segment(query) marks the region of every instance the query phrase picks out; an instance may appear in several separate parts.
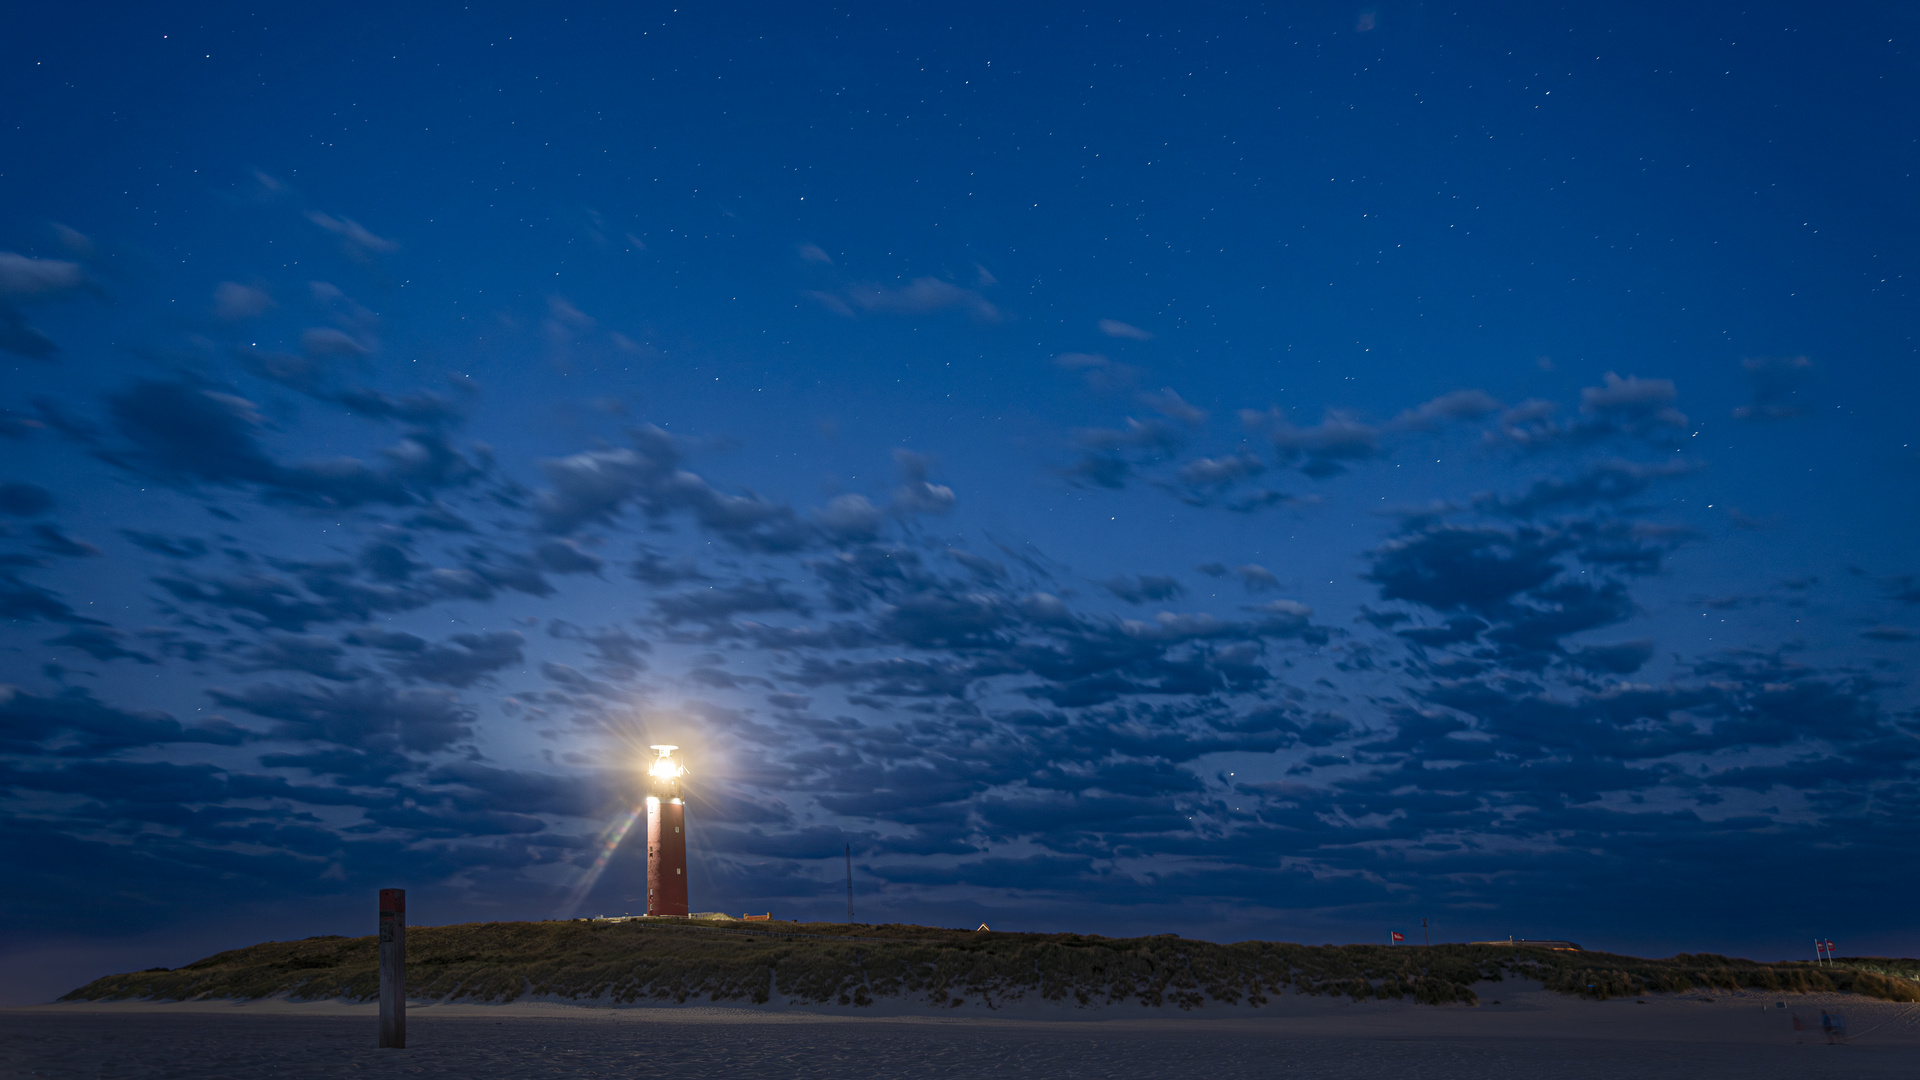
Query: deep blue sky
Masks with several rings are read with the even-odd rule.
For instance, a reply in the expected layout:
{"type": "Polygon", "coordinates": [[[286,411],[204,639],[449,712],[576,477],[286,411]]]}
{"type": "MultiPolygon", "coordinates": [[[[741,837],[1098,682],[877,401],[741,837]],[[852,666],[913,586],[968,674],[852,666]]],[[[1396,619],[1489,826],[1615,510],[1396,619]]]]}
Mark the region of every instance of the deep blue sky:
{"type": "Polygon", "coordinates": [[[366,930],[375,887],[408,886],[421,923],[637,910],[643,848],[615,847],[648,742],[688,748],[695,908],[843,918],[842,845],[853,845],[859,919],[1344,942],[1432,922],[1439,937],[1562,936],[1621,951],[1794,956],[1817,933],[1852,953],[1914,954],[1920,432],[1915,432],[1916,18],[1902,5],[1385,5],[864,7],[372,5],[7,9],[0,30],[0,905],[15,999],[263,938],[366,930]]]}

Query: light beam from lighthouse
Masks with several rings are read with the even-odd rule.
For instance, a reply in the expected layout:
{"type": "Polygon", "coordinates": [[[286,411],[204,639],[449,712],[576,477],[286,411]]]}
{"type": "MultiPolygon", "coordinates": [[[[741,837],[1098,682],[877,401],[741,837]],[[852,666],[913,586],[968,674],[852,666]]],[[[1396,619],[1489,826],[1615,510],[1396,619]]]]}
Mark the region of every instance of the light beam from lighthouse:
{"type": "Polygon", "coordinates": [[[650,747],[659,755],[649,768],[649,790],[646,802],[648,825],[647,916],[689,916],[684,805],[680,789],[680,779],[685,771],[670,756],[677,746],[658,744],[650,747]]]}

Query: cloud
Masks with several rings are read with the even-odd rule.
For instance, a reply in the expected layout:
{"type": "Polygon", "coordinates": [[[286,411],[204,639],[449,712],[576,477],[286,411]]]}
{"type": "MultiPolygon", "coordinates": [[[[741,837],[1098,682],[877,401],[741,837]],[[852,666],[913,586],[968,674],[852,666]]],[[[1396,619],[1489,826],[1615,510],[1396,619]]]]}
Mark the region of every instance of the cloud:
{"type": "Polygon", "coordinates": [[[779,611],[805,612],[808,606],[803,598],[777,581],[767,580],[693,590],[658,598],[654,602],[655,611],[669,624],[684,622],[723,622],[739,614],[779,611]]]}
{"type": "Polygon", "coordinates": [[[543,530],[564,536],[590,524],[610,524],[630,505],[636,505],[651,518],[663,519],[677,512],[687,512],[704,528],[747,550],[792,551],[808,546],[816,534],[791,508],[753,495],[723,495],[697,475],[680,468],[684,455],[677,441],[656,426],[632,430],[633,446],[588,451],[539,463],[550,485],[537,499],[536,508],[543,530]]]}
{"type": "Polygon", "coordinates": [[[618,626],[584,629],[562,620],[557,620],[549,626],[549,634],[556,639],[582,642],[588,645],[596,662],[605,670],[618,677],[630,677],[647,667],[645,655],[651,652],[653,647],[647,640],[636,637],[618,626]]]}
{"type": "Polygon", "coordinates": [[[83,688],[69,688],[53,695],[41,695],[0,683],[0,751],[17,755],[45,753],[60,757],[99,755],[136,747],[184,743],[235,745],[249,737],[246,732],[227,722],[206,722],[185,726],[166,713],[153,710],[131,711],[104,704],[83,688]]]}
{"type": "Polygon", "coordinates": [[[1348,412],[1329,409],[1318,426],[1303,428],[1289,424],[1275,409],[1266,414],[1243,412],[1242,419],[1249,427],[1264,428],[1282,462],[1301,461],[1300,470],[1315,479],[1329,477],[1345,471],[1345,463],[1373,458],[1381,454],[1380,429],[1362,422],[1348,412]]]}
{"type": "Polygon", "coordinates": [[[376,611],[418,606],[424,600],[392,588],[330,588],[333,584],[351,585],[351,578],[343,571],[330,572],[323,570],[309,575],[322,588],[324,595],[308,594],[295,579],[264,573],[247,573],[214,577],[197,577],[188,572],[163,574],[152,580],[178,602],[203,606],[252,628],[302,632],[311,624],[357,619],[376,611]]]}
{"type": "MultiPolygon", "coordinates": [[[[1682,656],[1684,639],[1667,640],[1675,599],[1705,590],[1665,584],[1635,596],[1641,575],[1698,571],[1667,556],[1691,534],[1645,519],[1656,485],[1690,470],[1605,443],[1478,499],[1415,490],[1394,496],[1424,505],[1385,517],[1355,512],[1350,535],[1393,530],[1386,541],[1330,549],[1322,527],[1213,530],[1192,522],[1221,558],[1192,595],[1151,566],[1104,565],[1090,593],[1085,577],[1015,541],[932,534],[955,500],[928,457],[902,452],[898,480],[798,509],[696,470],[688,443],[647,427],[539,464],[533,491],[445,432],[461,420],[461,396],[346,388],[358,351],[374,349],[374,329],[334,290],[315,290],[335,317],[297,353],[197,354],[366,419],[403,425],[386,454],[306,462],[285,448],[333,438],[276,390],[246,395],[212,379],[154,376],[106,395],[102,430],[81,409],[41,404],[16,430],[67,433],[29,450],[95,455],[227,513],[232,535],[196,535],[167,512],[119,532],[138,556],[163,627],[121,629],[81,585],[85,550],[52,515],[81,508],[102,521],[60,470],[1,487],[0,616],[22,619],[18,646],[32,687],[0,690],[0,778],[16,809],[0,809],[0,861],[18,871],[14,891],[41,889],[60,874],[140,882],[138,904],[171,888],[168,873],[221,881],[227,895],[331,895],[403,869],[425,888],[520,905],[589,857],[604,819],[634,794],[613,756],[624,742],[703,740],[711,884],[770,901],[822,893],[825,873],[803,857],[837,852],[850,836],[901,905],[927,900],[929,884],[1016,881],[1026,911],[1086,902],[1158,920],[1166,882],[1178,876],[1184,895],[1242,902],[1266,894],[1385,910],[1397,896],[1442,894],[1459,909],[1556,905],[1570,919],[1630,868],[1710,884],[1705,857],[1761,865],[1778,846],[1843,835],[1864,864],[1901,865],[1901,806],[1916,762],[1895,677],[1820,667],[1816,650],[1682,656]],[[61,681],[198,679],[201,669],[238,682],[200,703],[240,722],[123,711],[61,681]],[[1317,560],[1358,557],[1377,599],[1356,624],[1339,610],[1317,623],[1280,579],[1312,583],[1317,560]],[[552,748],[550,771],[507,768],[486,753],[552,748]],[[577,626],[553,615],[599,609],[606,625],[577,626]]],[[[1232,441],[1192,449],[1205,415],[1171,391],[1131,396],[1140,388],[1120,366],[1090,353],[1058,366],[1104,380],[1153,413],[1075,432],[1074,481],[1119,486],[1142,479],[1193,505],[1251,510],[1287,496],[1250,491],[1275,463],[1326,476],[1460,421],[1495,427],[1495,439],[1532,448],[1671,437],[1678,391],[1667,381],[1612,376],[1562,413],[1539,401],[1504,409],[1489,393],[1457,390],[1374,421],[1330,411],[1315,426],[1254,417],[1274,449],[1232,441]]],[[[986,284],[910,297],[911,284],[869,304],[832,294],[848,314],[977,311],[986,284]]],[[[1882,668],[1903,659],[1890,645],[1915,638],[1870,614],[1841,627],[1882,668]]],[[[571,334],[593,323],[569,303],[537,313],[571,334]]],[[[1481,455],[1469,476],[1516,468],[1512,455],[1481,455]]],[[[631,841],[608,873],[631,873],[631,841]]]]}
{"type": "Polygon", "coordinates": [[[25,581],[14,568],[0,562],[0,618],[83,624],[98,624],[99,620],[80,615],[54,592],[46,588],[25,581]]]}
{"type": "Polygon", "coordinates": [[[346,333],[332,327],[317,327],[303,330],[300,336],[301,351],[310,358],[320,358],[342,356],[359,357],[367,355],[370,350],[362,343],[346,333]]]}
{"type": "Polygon", "coordinates": [[[876,538],[884,521],[884,513],[865,497],[857,494],[843,494],[832,499],[825,508],[815,513],[814,518],[819,527],[838,541],[864,541],[876,538]]]}
{"type": "Polygon", "coordinates": [[[1651,659],[1655,651],[1655,644],[1650,638],[1607,644],[1585,645],[1575,652],[1571,658],[1576,665],[1594,671],[1624,675],[1636,672],[1651,659]]]}
{"type": "MultiPolygon", "coordinates": [[[[1311,610],[1291,602],[1259,610],[1253,620],[1222,619],[1208,613],[1160,611],[1149,620],[1077,615],[1059,598],[1043,594],[1014,595],[982,584],[960,585],[933,576],[915,560],[893,557],[863,562],[849,553],[819,568],[830,572],[842,610],[870,612],[863,624],[837,624],[792,645],[804,649],[880,650],[877,655],[845,660],[803,659],[780,676],[812,687],[839,683],[876,698],[965,698],[992,680],[1025,676],[1018,693],[1069,708],[1088,707],[1144,695],[1251,692],[1269,683],[1272,675],[1258,661],[1266,641],[1325,642],[1326,633],[1310,624],[1311,610]],[[886,647],[890,642],[927,653],[902,658],[886,647]]],[[[1102,583],[1119,598],[1139,602],[1176,597],[1180,586],[1170,579],[1144,574],[1102,583]]]]}
{"type": "Polygon", "coordinates": [[[1186,436],[1171,424],[1161,420],[1140,421],[1129,417],[1122,428],[1076,428],[1071,434],[1073,441],[1088,452],[1063,473],[1070,483],[1118,489],[1124,488],[1137,474],[1138,466],[1162,460],[1178,452],[1186,441],[1186,436]]]}
{"type": "Polygon", "coordinates": [[[348,636],[350,641],[375,647],[392,655],[388,669],[405,679],[465,688],[501,669],[524,662],[524,637],[516,631],[453,634],[443,642],[431,643],[409,634],[381,633],[369,629],[348,636]]]}
{"type": "Polygon", "coordinates": [[[83,259],[93,258],[98,252],[97,246],[93,240],[84,233],[55,221],[51,226],[53,232],[59,243],[71,253],[83,259]]]}
{"type": "Polygon", "coordinates": [[[121,535],[140,548],[171,558],[188,559],[203,557],[208,551],[205,541],[194,537],[173,537],[136,530],[121,530],[121,535]]]}
{"type": "Polygon", "coordinates": [[[352,219],[338,218],[313,210],[306,215],[309,221],[323,229],[340,237],[349,251],[360,254],[387,253],[397,250],[399,246],[397,242],[377,236],[352,219]]]}
{"type": "Polygon", "coordinates": [[[59,636],[45,641],[46,645],[70,647],[86,653],[95,659],[105,662],[123,658],[134,660],[142,664],[151,665],[156,663],[153,657],[141,652],[127,649],[122,643],[126,638],[124,632],[105,626],[78,626],[59,636]]]}
{"type": "Polygon", "coordinates": [[[23,441],[47,427],[45,423],[11,410],[0,409],[0,437],[23,441]]]}
{"type": "Polygon", "coordinates": [[[0,513],[21,517],[31,517],[46,513],[53,507],[54,501],[50,493],[44,488],[34,484],[22,482],[8,482],[0,485],[0,513]]]}
{"type": "Polygon", "coordinates": [[[1680,431],[1690,423],[1687,416],[1674,407],[1678,391],[1672,380],[1619,376],[1611,371],[1604,376],[1602,386],[1581,389],[1581,416],[1565,423],[1554,419],[1554,403],[1528,399],[1501,414],[1497,431],[1488,433],[1489,442],[1503,441],[1531,449],[1581,445],[1616,437],[1627,437],[1670,449],[1678,440],[1680,431]]]}
{"type": "Polygon", "coordinates": [[[78,263],[61,260],[32,258],[12,252],[0,251],[0,350],[36,359],[46,359],[60,351],[56,343],[26,321],[16,302],[57,298],[83,290],[96,289],[78,263]]]}
{"type": "Polygon", "coordinates": [[[812,243],[802,243],[798,249],[799,257],[804,261],[829,265],[833,265],[834,261],[830,255],[822,248],[812,243]]]}
{"type": "Polygon", "coordinates": [[[1151,420],[1143,422],[1128,417],[1123,428],[1077,428],[1072,434],[1074,442],[1087,449],[1101,452],[1120,451],[1144,451],[1159,455],[1171,454],[1179,449],[1186,441],[1178,431],[1161,421],[1151,420]]]}
{"type": "Polygon", "coordinates": [[[269,460],[255,440],[265,421],[251,401],[207,387],[190,383],[141,382],[109,398],[109,406],[119,431],[134,443],[145,462],[156,469],[219,482],[251,482],[273,485],[279,478],[279,467],[269,460]]]}
{"type": "Polygon", "coordinates": [[[1091,485],[1116,490],[1123,489],[1136,474],[1132,464],[1111,455],[1084,455],[1074,465],[1063,471],[1063,475],[1069,482],[1079,486],[1091,485]]]}
{"type": "MultiPolygon", "coordinates": [[[[242,348],[236,354],[244,370],[365,419],[391,420],[431,428],[446,427],[464,418],[459,402],[425,390],[395,396],[367,387],[339,387],[336,358],[364,353],[366,348],[350,337],[331,330],[319,330],[307,353],[300,356],[242,348]]],[[[471,385],[463,381],[456,384],[464,392],[471,395],[471,385]]]]}
{"type": "Polygon", "coordinates": [[[598,816],[610,796],[617,795],[592,774],[561,775],[503,768],[472,760],[453,760],[435,766],[423,779],[430,784],[455,787],[450,795],[453,805],[467,811],[506,806],[525,812],[582,817],[598,816]]]}
{"type": "Polygon", "coordinates": [[[1677,391],[1671,379],[1642,379],[1636,376],[1621,378],[1615,373],[1609,372],[1603,377],[1603,386],[1582,388],[1581,403],[1583,411],[1598,413],[1620,412],[1641,413],[1662,411],[1677,399],[1677,391]]]}
{"type": "Polygon", "coordinates": [[[231,322],[254,318],[264,314],[277,306],[270,294],[263,289],[224,280],[216,286],[213,296],[213,309],[216,318],[231,322]]]}
{"type": "Polygon", "coordinates": [[[1482,390],[1468,389],[1445,393],[1399,415],[1395,421],[1399,426],[1425,430],[1444,420],[1472,420],[1499,411],[1502,407],[1499,401],[1482,390]]]}
{"type": "Polygon", "coordinates": [[[1155,336],[1151,333],[1138,327],[1117,320],[1107,319],[1100,319],[1097,326],[1101,332],[1109,337],[1120,338],[1142,341],[1150,340],[1155,336]]]}
{"type": "Polygon", "coordinates": [[[983,583],[992,584],[1004,581],[1008,578],[1009,572],[1006,566],[996,560],[954,548],[949,548],[946,553],[971,573],[975,579],[983,583]]]}
{"type": "MultiPolygon", "coordinates": [[[[539,665],[542,676],[560,687],[569,694],[611,701],[619,699],[622,695],[619,688],[607,683],[593,679],[569,665],[547,661],[539,665]]],[[[577,697],[571,702],[577,706],[582,704],[581,698],[577,697]]]]}
{"type": "Polygon", "coordinates": [[[1144,374],[1140,368],[1115,362],[1103,354],[1076,352],[1068,352],[1056,356],[1053,361],[1056,366],[1069,371],[1078,372],[1086,386],[1097,393],[1108,394],[1128,391],[1136,386],[1144,374]]]}
{"type": "Polygon", "coordinates": [[[1538,399],[1528,399],[1502,413],[1499,419],[1499,436],[1524,446],[1544,444],[1553,440],[1562,430],[1552,418],[1558,407],[1555,403],[1538,399]]]}
{"type": "Polygon", "coordinates": [[[565,298],[557,295],[550,295],[547,299],[549,314],[552,319],[563,326],[574,331],[586,331],[594,329],[597,325],[596,320],[586,314],[565,298]]]}
{"type": "Polygon", "coordinates": [[[479,545],[468,546],[460,554],[464,561],[452,566],[433,567],[414,561],[397,545],[376,541],[356,559],[311,561],[269,560],[271,571],[255,568],[231,574],[201,574],[179,566],[151,578],[176,604],[193,606],[252,629],[301,633],[314,624],[366,622],[376,615],[411,611],[445,601],[490,601],[504,591],[542,598],[555,591],[532,558],[479,545]]]}
{"type": "Polygon", "coordinates": [[[812,292],[808,294],[836,313],[851,316],[857,311],[885,314],[919,314],[950,310],[964,311],[981,323],[993,324],[1002,321],[1001,311],[977,290],[966,288],[932,277],[919,277],[902,286],[892,287],[871,283],[851,285],[837,293],[812,292]]]}
{"type": "Polygon", "coordinates": [[[12,305],[0,301],[0,349],[34,359],[46,359],[60,351],[58,345],[50,338],[36,328],[27,323],[24,316],[12,305]]]}
{"type": "Polygon", "coordinates": [[[15,299],[36,299],[62,295],[86,288],[87,278],[79,264],[67,261],[26,257],[13,252],[0,251],[0,298],[15,299]]]}
{"type": "Polygon", "coordinates": [[[1164,388],[1158,392],[1140,394],[1137,399],[1143,404],[1169,418],[1195,428],[1203,426],[1207,418],[1207,413],[1183,400],[1179,394],[1170,388],[1164,388]]]}
{"type": "Polygon", "coordinates": [[[1077,371],[1086,369],[1107,367],[1111,362],[1105,355],[1077,352],[1067,352],[1055,357],[1053,362],[1064,369],[1077,371]]]}
{"type": "Polygon", "coordinates": [[[1373,567],[1365,577],[1379,585],[1384,599],[1408,600],[1441,611],[1460,609],[1486,610],[1499,607],[1519,593],[1545,585],[1562,570],[1556,558],[1573,547],[1573,541],[1562,535],[1532,528],[1509,530],[1440,525],[1389,541],[1374,553],[1373,567]]]}
{"type": "Polygon", "coordinates": [[[1280,581],[1271,571],[1257,564],[1245,564],[1235,568],[1234,572],[1240,576],[1245,587],[1250,592],[1257,592],[1280,588],[1280,581]]]}
{"type": "Polygon", "coordinates": [[[1665,437],[1669,430],[1688,425],[1688,418],[1672,406],[1678,395],[1675,385],[1670,379],[1643,379],[1631,376],[1624,379],[1609,371],[1604,377],[1602,386],[1583,388],[1581,392],[1581,411],[1593,417],[1606,428],[1645,438],[1665,437]]]}
{"type": "Polygon", "coordinates": [[[1650,466],[1617,459],[1591,464],[1573,479],[1537,479],[1524,495],[1516,497],[1486,497],[1476,500],[1476,506],[1516,517],[1531,517],[1547,511],[1580,509],[1598,503],[1617,503],[1641,494],[1657,480],[1689,475],[1701,467],[1695,462],[1672,461],[1650,466]]]}
{"type": "Polygon", "coordinates": [[[933,484],[926,479],[934,462],[931,457],[905,449],[897,449],[892,453],[902,481],[893,492],[892,505],[896,512],[906,514],[943,514],[949,512],[956,503],[956,496],[950,487],[933,484]]]}
{"type": "Polygon", "coordinates": [[[812,299],[829,311],[847,318],[854,318],[856,314],[851,306],[841,297],[834,293],[818,290],[806,290],[801,294],[812,299]]]}
{"type": "Polygon", "coordinates": [[[1469,616],[1460,616],[1447,620],[1444,625],[1413,627],[1395,631],[1397,636],[1418,645],[1428,647],[1440,647],[1476,641],[1483,632],[1491,628],[1491,624],[1480,618],[1469,616]]]}
{"type": "Polygon", "coordinates": [[[1249,452],[1213,458],[1195,458],[1183,464],[1178,475],[1180,482],[1192,488],[1224,489],[1240,480],[1264,473],[1265,466],[1261,459],[1249,452]]]}
{"type": "Polygon", "coordinates": [[[92,557],[102,555],[101,550],[93,544],[72,538],[54,526],[42,523],[34,525],[31,531],[35,539],[34,548],[48,554],[65,557],[92,557]]]}
{"type": "Polygon", "coordinates": [[[369,673],[362,669],[345,666],[346,650],[337,642],[324,636],[278,633],[266,635],[261,641],[242,652],[233,669],[240,672],[276,670],[298,671],[332,681],[351,682],[369,673]]]}
{"type": "Polygon", "coordinates": [[[1136,604],[1165,601],[1182,595],[1185,591],[1179,582],[1171,577],[1152,575],[1136,575],[1119,577],[1100,582],[1101,586],[1114,596],[1129,603],[1136,604]]]}
{"type": "Polygon", "coordinates": [[[701,580],[705,577],[691,559],[669,560],[661,553],[648,548],[642,547],[637,558],[630,566],[630,573],[635,579],[654,586],[665,586],[692,580],[701,580]]]}
{"type": "Polygon", "coordinates": [[[348,457],[286,465],[272,459],[259,441],[267,426],[253,402],[208,385],[190,381],[165,382],[141,381],[108,397],[109,412],[126,446],[99,452],[104,460],[158,479],[252,487],[270,500],[317,506],[350,507],[373,503],[409,506],[434,489],[463,484],[478,476],[481,470],[438,435],[414,431],[383,451],[386,462],[378,468],[348,457]]]}
{"type": "Polygon", "coordinates": [[[1277,599],[1251,608],[1265,617],[1261,624],[1261,632],[1271,636],[1292,636],[1305,633],[1310,629],[1308,623],[1314,612],[1310,606],[1300,602],[1286,599],[1277,599]]]}
{"type": "MultiPolygon", "coordinates": [[[[1193,506],[1218,506],[1243,514],[1282,504],[1318,501],[1267,488],[1225,498],[1238,483],[1266,471],[1266,463],[1250,451],[1191,459],[1172,478],[1143,467],[1150,462],[1126,456],[1122,450],[1141,450],[1150,443],[1163,454],[1181,445],[1163,424],[1152,426],[1130,421],[1128,430],[1086,429],[1074,432],[1076,440],[1093,452],[1068,471],[1069,478],[1092,485],[1121,489],[1138,477],[1162,487],[1193,506]]],[[[1352,462],[1385,456],[1387,436],[1429,430],[1442,421],[1474,419],[1500,410],[1500,403],[1482,390],[1463,390],[1446,393],[1405,411],[1389,423],[1376,426],[1340,409],[1327,409],[1319,425],[1297,427],[1278,409],[1239,411],[1243,426],[1268,438],[1280,465],[1294,465],[1310,477],[1323,479],[1342,474],[1352,462]]],[[[1154,394],[1139,394],[1136,399],[1167,417],[1198,429],[1207,415],[1167,389],[1154,394]]],[[[1107,358],[1088,354],[1067,354],[1055,362],[1095,375],[1108,371],[1107,358]]]]}
{"type": "Polygon", "coordinates": [[[217,703],[275,721],[274,737],[335,744],[349,747],[423,752],[440,750],[471,735],[474,716],[452,691],[413,687],[395,687],[376,680],[368,679],[342,685],[255,685],[237,691],[220,688],[209,689],[208,694],[217,703]]]}
{"type": "Polygon", "coordinates": [[[604,560],[583,549],[579,543],[569,539],[555,538],[546,540],[536,546],[534,556],[544,569],[557,574],[598,574],[604,564],[604,560]]]}
{"type": "MultiPolygon", "coordinates": [[[[1687,531],[1605,516],[1561,519],[1553,525],[1498,526],[1449,524],[1437,517],[1412,518],[1400,534],[1372,552],[1373,565],[1366,578],[1376,583],[1383,599],[1409,601],[1447,616],[1444,626],[1411,626],[1396,632],[1400,638],[1423,649],[1478,644],[1471,662],[1458,655],[1435,662],[1452,670],[1473,674],[1495,663],[1514,671],[1536,671],[1560,663],[1598,673],[1628,674],[1641,668],[1654,653],[1651,640],[1568,649],[1559,642],[1570,635],[1622,622],[1640,612],[1626,587],[1626,580],[1658,571],[1666,554],[1690,537],[1687,531]]],[[[1366,611],[1375,625],[1390,626],[1400,616],[1366,611]]],[[[1484,509],[1514,501],[1489,497],[1479,500],[1484,509]]]]}

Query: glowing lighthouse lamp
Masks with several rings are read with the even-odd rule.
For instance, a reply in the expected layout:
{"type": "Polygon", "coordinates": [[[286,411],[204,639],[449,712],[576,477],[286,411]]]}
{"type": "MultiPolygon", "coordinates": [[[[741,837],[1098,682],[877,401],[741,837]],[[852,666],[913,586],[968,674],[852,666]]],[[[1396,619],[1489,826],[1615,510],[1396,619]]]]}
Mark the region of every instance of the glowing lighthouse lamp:
{"type": "Polygon", "coordinates": [[[679,781],[685,771],[670,756],[679,747],[672,745],[652,745],[659,757],[649,766],[649,793],[646,799],[648,828],[647,915],[685,918],[689,915],[684,807],[679,781]]]}

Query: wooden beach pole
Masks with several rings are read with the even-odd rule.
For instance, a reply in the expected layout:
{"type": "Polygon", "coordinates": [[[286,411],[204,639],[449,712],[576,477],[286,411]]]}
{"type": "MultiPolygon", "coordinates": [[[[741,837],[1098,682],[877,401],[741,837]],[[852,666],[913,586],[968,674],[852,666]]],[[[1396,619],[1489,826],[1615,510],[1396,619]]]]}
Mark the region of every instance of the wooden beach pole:
{"type": "Polygon", "coordinates": [[[379,893],[379,962],[380,996],[378,1047],[383,1048],[405,1048],[405,1006],[406,1000],[405,977],[405,889],[382,889],[379,893]]]}

